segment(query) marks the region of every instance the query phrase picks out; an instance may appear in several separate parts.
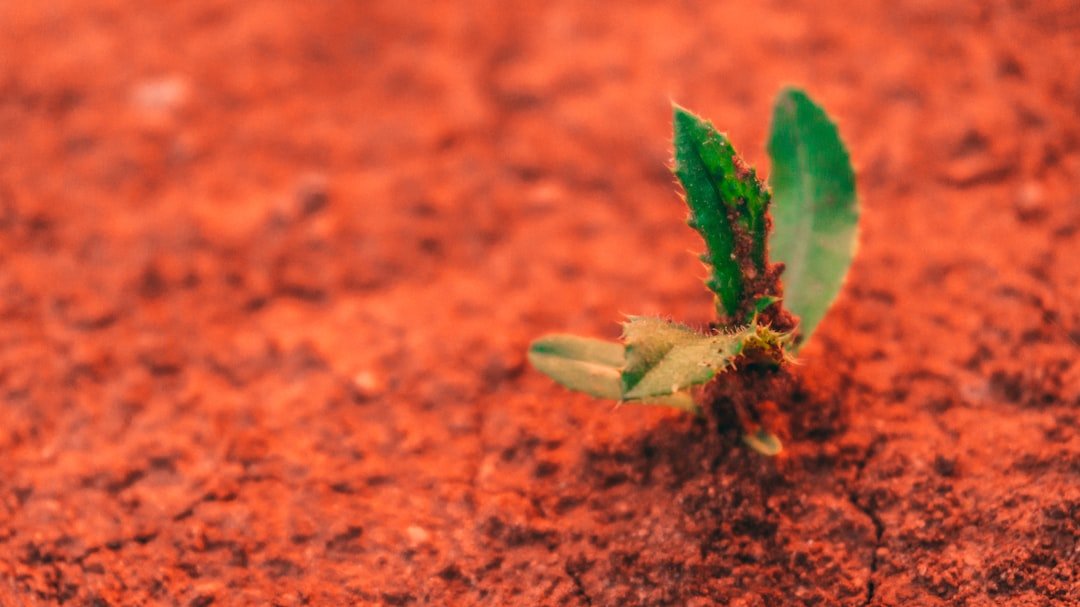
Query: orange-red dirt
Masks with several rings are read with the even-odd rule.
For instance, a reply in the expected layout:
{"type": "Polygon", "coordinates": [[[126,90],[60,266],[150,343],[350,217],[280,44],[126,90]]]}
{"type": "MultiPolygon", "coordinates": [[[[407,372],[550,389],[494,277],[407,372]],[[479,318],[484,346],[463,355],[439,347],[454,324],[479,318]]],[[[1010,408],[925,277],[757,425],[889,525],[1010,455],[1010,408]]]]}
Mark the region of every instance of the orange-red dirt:
{"type": "Polygon", "coordinates": [[[937,0],[809,2],[291,2],[0,1],[0,605],[431,605],[1033,606],[1080,605],[1080,8],[1074,0],[943,2],[937,0]],[[713,308],[693,252],[701,249],[668,171],[671,98],[712,119],[765,175],[764,138],[773,97],[783,84],[801,84],[836,117],[856,164],[864,213],[860,252],[846,290],[802,357],[800,388],[766,414],[780,425],[786,452],[769,460],[742,447],[737,431],[657,408],[621,408],[564,391],[524,365],[528,340],[554,330],[614,338],[621,313],[663,314],[705,326],[713,308]]]}

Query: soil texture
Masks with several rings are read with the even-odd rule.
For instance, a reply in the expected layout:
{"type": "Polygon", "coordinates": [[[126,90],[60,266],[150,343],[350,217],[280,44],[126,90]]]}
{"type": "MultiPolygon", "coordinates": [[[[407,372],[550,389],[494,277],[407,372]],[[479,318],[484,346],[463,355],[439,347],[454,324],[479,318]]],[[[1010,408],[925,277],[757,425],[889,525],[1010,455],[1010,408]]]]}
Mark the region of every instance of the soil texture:
{"type": "Polygon", "coordinates": [[[407,605],[1080,606],[1080,7],[1074,0],[758,2],[362,2],[57,0],[0,5],[0,605],[407,605]],[[706,327],[714,310],[670,170],[670,100],[712,119],[762,175],[769,174],[764,142],[774,95],[787,83],[802,86],[835,117],[855,161],[863,210],[860,251],[845,291],[802,355],[794,388],[763,412],[787,445],[775,459],[744,448],[735,424],[709,422],[657,407],[619,407],[563,390],[525,365],[528,341],[553,330],[614,339],[623,313],[664,315],[706,327]]]}

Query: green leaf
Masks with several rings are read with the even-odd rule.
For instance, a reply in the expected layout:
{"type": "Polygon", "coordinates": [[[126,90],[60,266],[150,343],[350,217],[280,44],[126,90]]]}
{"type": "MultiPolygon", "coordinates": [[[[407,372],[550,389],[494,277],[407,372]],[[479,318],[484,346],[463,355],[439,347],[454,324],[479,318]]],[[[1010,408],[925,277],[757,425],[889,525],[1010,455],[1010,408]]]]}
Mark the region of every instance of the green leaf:
{"type": "Polygon", "coordinates": [[[771,184],[775,203],[772,208],[774,233],[770,244],[772,257],[786,266],[783,276],[785,306],[800,317],[801,344],[805,344],[839,292],[852,261],[856,244],[858,212],[854,173],[847,152],[835,126],[821,108],[799,89],[785,89],[776,101],[768,149],[772,160],[771,184]]]}
{"type": "Polygon", "coordinates": [[[596,397],[642,404],[662,405],[697,413],[699,409],[691,395],[685,392],[669,393],[632,399],[624,398],[621,371],[626,364],[623,345],[607,341],[562,334],[555,334],[542,337],[531,344],[528,355],[530,363],[536,368],[567,388],[584,392],[596,397]]]}
{"type": "Polygon", "coordinates": [[[623,340],[626,344],[626,365],[622,373],[622,384],[624,393],[629,392],[661,361],[677,346],[698,341],[701,335],[692,329],[683,325],[657,318],[647,317],[630,317],[623,325],[623,340]]]}
{"type": "Polygon", "coordinates": [[[528,359],[533,366],[567,388],[587,393],[596,397],[617,400],[622,398],[621,370],[625,363],[624,348],[621,344],[594,339],[562,334],[552,334],[537,339],[529,346],[528,359]]]}
{"type": "Polygon", "coordinates": [[[770,306],[782,300],[781,298],[771,295],[758,297],[754,302],[751,311],[746,320],[747,323],[753,324],[759,314],[763,312],[770,306]]]}
{"type": "Polygon", "coordinates": [[[647,400],[682,392],[693,386],[707,382],[719,372],[725,370],[741,352],[742,342],[740,334],[703,335],[683,325],[656,318],[632,317],[624,326],[624,340],[626,344],[626,366],[622,374],[623,397],[627,400],[647,400]]]}
{"type": "Polygon", "coordinates": [[[771,456],[776,455],[782,451],[782,443],[779,438],[762,428],[755,432],[743,436],[744,443],[754,450],[764,455],[771,456]]]}
{"type": "Polygon", "coordinates": [[[713,268],[706,284],[717,295],[717,311],[724,324],[732,326],[742,321],[750,304],[745,300],[762,294],[747,293],[747,276],[762,276],[766,270],[766,236],[768,225],[766,216],[770,195],[755,174],[736,153],[730,142],[709,123],[678,106],[673,106],[675,173],[684,188],[690,212],[689,224],[703,236],[708,252],[701,258],[713,268]]]}

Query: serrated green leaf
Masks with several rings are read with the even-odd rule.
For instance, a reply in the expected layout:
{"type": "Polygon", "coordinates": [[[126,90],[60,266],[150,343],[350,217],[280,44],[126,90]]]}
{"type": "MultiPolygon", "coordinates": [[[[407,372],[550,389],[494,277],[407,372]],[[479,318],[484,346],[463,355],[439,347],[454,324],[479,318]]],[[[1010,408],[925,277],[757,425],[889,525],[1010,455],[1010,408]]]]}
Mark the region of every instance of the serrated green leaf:
{"type": "Polygon", "coordinates": [[[622,373],[623,393],[628,392],[642,380],[646,374],[676,346],[697,341],[702,337],[699,333],[684,325],[657,318],[647,317],[630,317],[623,325],[623,340],[626,345],[626,364],[622,373]]]}
{"type": "Polygon", "coordinates": [[[567,388],[587,393],[596,397],[617,400],[622,398],[621,370],[625,363],[624,348],[621,344],[595,339],[563,334],[552,334],[537,339],[529,346],[528,359],[533,366],[567,388]]]}
{"type": "Polygon", "coordinates": [[[626,366],[622,375],[623,398],[629,400],[644,400],[679,393],[693,386],[707,382],[719,372],[727,368],[740,353],[742,346],[741,336],[736,334],[703,335],[687,327],[661,319],[641,317],[632,317],[624,326],[624,340],[626,344],[626,366]]]}
{"type": "Polygon", "coordinates": [[[758,294],[746,293],[746,276],[751,273],[762,274],[766,269],[766,215],[770,194],[757,178],[755,172],[742,161],[727,138],[707,122],[678,106],[673,107],[675,162],[674,170],[686,193],[686,200],[691,212],[689,224],[703,236],[708,251],[703,258],[713,269],[706,285],[717,295],[717,309],[720,317],[729,327],[744,320],[739,310],[748,306],[743,297],[753,297],[758,294]]]}
{"type": "Polygon", "coordinates": [[[785,89],[776,101],[768,149],[772,160],[771,184],[775,203],[772,208],[774,233],[770,244],[772,257],[786,266],[783,276],[785,306],[800,317],[801,346],[806,343],[840,290],[853,258],[857,236],[858,208],[854,174],[847,151],[835,126],[822,109],[799,89],[785,89]]]}
{"type": "Polygon", "coordinates": [[[697,341],[676,346],[646,372],[639,382],[625,392],[625,399],[643,399],[676,393],[696,385],[705,383],[712,379],[720,369],[726,368],[738,353],[731,351],[738,345],[730,338],[720,341],[713,338],[703,338],[697,341]]]}

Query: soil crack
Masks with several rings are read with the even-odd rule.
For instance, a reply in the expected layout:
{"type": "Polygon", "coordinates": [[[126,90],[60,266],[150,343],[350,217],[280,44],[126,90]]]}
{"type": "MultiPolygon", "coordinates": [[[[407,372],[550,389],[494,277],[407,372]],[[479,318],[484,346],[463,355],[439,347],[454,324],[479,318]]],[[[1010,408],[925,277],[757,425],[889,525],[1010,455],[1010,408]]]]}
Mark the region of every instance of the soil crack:
{"type": "Polygon", "coordinates": [[[875,533],[875,539],[871,548],[870,566],[866,586],[865,601],[861,604],[865,607],[869,606],[873,601],[875,589],[875,577],[879,563],[877,554],[882,542],[884,527],[876,512],[873,508],[861,505],[859,501],[857,492],[853,492],[848,496],[853,506],[868,517],[874,527],[875,533]]]}
{"type": "Polygon", "coordinates": [[[883,436],[879,435],[873,439],[865,451],[863,456],[857,465],[855,477],[853,482],[854,488],[848,493],[848,498],[853,507],[864,514],[870,521],[874,528],[875,537],[871,549],[869,569],[866,585],[865,598],[861,606],[866,607],[872,604],[875,594],[875,578],[879,564],[878,552],[882,542],[884,531],[884,526],[871,499],[865,503],[861,500],[859,490],[865,468],[869,462],[880,450],[885,441],[883,436]]]}
{"type": "Polygon", "coordinates": [[[572,560],[565,563],[564,570],[574,586],[575,593],[582,598],[586,605],[593,606],[592,596],[587,591],[583,582],[580,576],[583,568],[586,569],[590,566],[582,562],[579,563],[572,560]]]}

